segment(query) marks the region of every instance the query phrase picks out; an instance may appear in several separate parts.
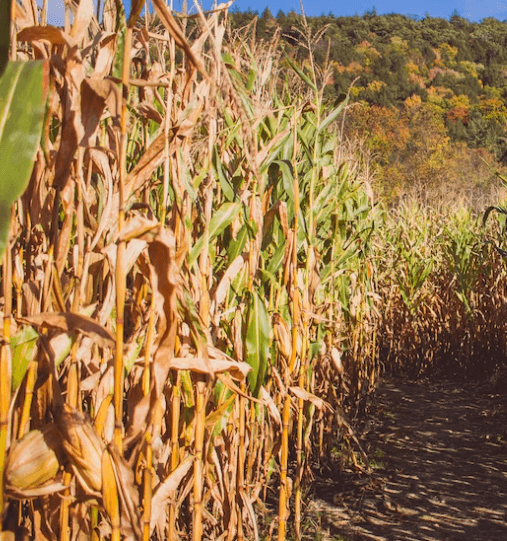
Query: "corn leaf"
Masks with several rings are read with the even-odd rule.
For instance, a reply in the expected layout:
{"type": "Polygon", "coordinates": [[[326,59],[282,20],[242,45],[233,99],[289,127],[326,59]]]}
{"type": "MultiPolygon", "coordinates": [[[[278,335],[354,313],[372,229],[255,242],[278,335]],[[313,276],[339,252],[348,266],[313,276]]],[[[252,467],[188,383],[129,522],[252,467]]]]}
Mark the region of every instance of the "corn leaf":
{"type": "Polygon", "coordinates": [[[258,293],[253,292],[250,297],[248,305],[247,318],[247,324],[245,346],[245,360],[252,367],[252,371],[248,375],[248,381],[250,389],[254,396],[258,396],[266,372],[269,355],[269,351],[271,324],[267,310],[263,300],[258,293]]]}
{"type": "Polygon", "coordinates": [[[18,388],[22,381],[30,363],[35,357],[36,350],[35,346],[38,339],[38,333],[30,326],[25,327],[9,340],[12,352],[12,387],[14,391],[18,388]]]}
{"type": "MultiPolygon", "coordinates": [[[[222,205],[212,217],[209,226],[209,230],[208,241],[210,241],[214,238],[219,235],[230,225],[237,215],[241,208],[241,203],[237,202],[227,202],[222,205]]],[[[189,264],[192,265],[196,260],[204,246],[206,238],[203,234],[194,245],[190,253],[189,260],[189,264]]]]}
{"type": "Polygon", "coordinates": [[[44,66],[43,62],[29,62],[23,63],[9,62],[0,80],[0,256],[6,247],[10,216],[10,207],[22,194],[26,188],[32,171],[34,158],[39,144],[45,107],[44,66]]]}
{"type": "Polygon", "coordinates": [[[314,92],[318,92],[317,88],[313,82],[294,62],[289,56],[285,55],[285,59],[286,59],[290,66],[297,74],[314,92]]]}
{"type": "Polygon", "coordinates": [[[349,100],[345,99],[327,115],[317,128],[319,132],[323,130],[331,124],[340,114],[343,110],[349,100]]]}

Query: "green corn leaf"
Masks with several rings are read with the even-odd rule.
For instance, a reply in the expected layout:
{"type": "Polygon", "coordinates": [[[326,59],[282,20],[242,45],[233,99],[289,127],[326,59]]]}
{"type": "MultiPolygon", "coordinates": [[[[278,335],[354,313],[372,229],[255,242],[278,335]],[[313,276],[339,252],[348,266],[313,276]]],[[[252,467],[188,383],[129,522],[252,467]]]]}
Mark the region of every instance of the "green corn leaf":
{"type": "Polygon", "coordinates": [[[266,269],[259,269],[259,272],[268,280],[265,280],[271,282],[271,285],[276,288],[278,287],[279,283],[277,276],[276,276],[268,270],[266,269]]]}
{"type": "Polygon", "coordinates": [[[14,336],[10,339],[10,345],[12,353],[12,386],[13,390],[17,389],[21,383],[29,366],[30,362],[34,360],[36,351],[35,346],[39,336],[37,332],[31,326],[26,326],[14,336]]]}
{"type": "Polygon", "coordinates": [[[260,390],[266,372],[269,355],[271,324],[267,309],[262,298],[254,291],[250,297],[248,304],[246,328],[245,351],[245,360],[252,367],[252,371],[248,375],[248,382],[252,393],[257,396],[260,390]]]}
{"type": "Polygon", "coordinates": [[[313,82],[294,62],[291,58],[286,55],[285,54],[285,59],[286,59],[290,66],[297,74],[314,92],[318,92],[317,88],[313,82]]]}
{"type": "Polygon", "coordinates": [[[223,62],[231,67],[235,67],[235,61],[232,55],[231,54],[226,52],[227,53],[223,53],[222,56],[223,62]]]}
{"type": "Polygon", "coordinates": [[[246,86],[246,90],[249,91],[251,91],[253,87],[255,80],[257,74],[255,73],[257,72],[252,69],[250,69],[248,75],[246,86]]]}
{"type": "Polygon", "coordinates": [[[207,240],[204,235],[199,238],[192,248],[189,258],[189,264],[193,265],[204,246],[206,240],[211,241],[214,238],[219,235],[234,221],[242,206],[240,202],[227,202],[222,205],[212,217],[209,226],[209,234],[207,240]]]}
{"type": "Polygon", "coordinates": [[[286,241],[284,241],[275,251],[273,255],[269,259],[267,270],[272,274],[276,274],[282,263],[284,257],[286,245],[286,241]]]}
{"type": "Polygon", "coordinates": [[[235,239],[230,242],[227,250],[228,260],[229,264],[237,258],[242,252],[246,244],[248,237],[249,229],[247,224],[244,224],[238,232],[235,239]]]}
{"type": "Polygon", "coordinates": [[[348,99],[345,99],[326,116],[322,121],[318,127],[318,131],[320,132],[329,126],[340,114],[342,112],[348,101],[348,99]]]}
{"type": "Polygon", "coordinates": [[[205,421],[206,427],[209,431],[214,432],[216,431],[215,436],[218,435],[219,431],[223,429],[223,425],[225,425],[227,421],[227,416],[230,412],[232,405],[236,399],[236,395],[232,394],[219,406],[207,416],[205,421]]]}
{"type": "Polygon", "coordinates": [[[46,91],[44,87],[44,62],[9,62],[3,74],[0,78],[0,256],[6,247],[9,226],[11,205],[22,195],[28,184],[33,167],[33,162],[40,140],[45,109],[46,91]]]}
{"type": "Polygon", "coordinates": [[[224,167],[220,159],[219,153],[215,149],[214,154],[214,168],[217,175],[223,192],[226,198],[231,202],[236,199],[236,195],[233,187],[230,181],[226,176],[224,172],[224,167]]]}
{"type": "Polygon", "coordinates": [[[113,73],[114,77],[121,79],[122,75],[123,60],[127,25],[126,15],[122,0],[115,0],[116,8],[116,40],[115,55],[113,65],[113,73]]]}

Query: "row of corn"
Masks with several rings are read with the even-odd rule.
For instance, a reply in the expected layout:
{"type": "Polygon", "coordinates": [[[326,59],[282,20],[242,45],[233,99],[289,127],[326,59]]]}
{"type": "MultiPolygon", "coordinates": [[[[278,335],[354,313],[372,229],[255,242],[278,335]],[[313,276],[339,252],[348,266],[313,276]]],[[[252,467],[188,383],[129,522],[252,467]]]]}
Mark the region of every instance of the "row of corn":
{"type": "MultiPolygon", "coordinates": [[[[154,13],[138,19],[145,2],[133,2],[128,18],[120,2],[105,0],[98,24],[91,0],[81,0],[61,29],[44,25],[32,0],[17,4],[13,25],[18,39],[13,52],[19,59],[42,58],[49,64],[51,87],[41,143],[29,187],[11,215],[10,243],[2,265],[3,333],[0,379],[0,463],[4,537],[47,539],[259,539],[260,535],[301,538],[304,511],[302,495],[316,461],[329,462],[343,443],[342,459],[359,465],[355,453],[362,452],[346,415],[359,413],[383,368],[391,371],[477,373],[494,369],[504,350],[504,269],[496,248],[498,227],[490,218],[488,232],[467,210],[443,212],[412,205],[387,212],[375,205],[370,179],[352,145],[339,137],[348,101],[327,105],[322,96],[330,75],[310,59],[301,64],[283,55],[277,42],[257,43],[253,27],[232,34],[227,25],[227,4],[207,13],[173,14],[162,0],[153,0],[154,13]]],[[[300,31],[301,46],[311,51],[317,39],[303,26],[300,31]]]]}
{"type": "MultiPolygon", "coordinates": [[[[173,14],[162,0],[153,0],[154,12],[139,18],[145,2],[134,1],[127,17],[121,2],[105,0],[98,23],[91,0],[66,4],[65,28],[46,26],[32,0],[15,3],[13,56],[21,60],[44,59],[50,68],[50,90],[43,132],[28,190],[16,204],[2,268],[3,328],[0,386],[0,462],[4,538],[69,539],[259,539],[262,529],[285,540],[289,530],[301,538],[302,496],[312,460],[327,460],[339,440],[349,441],[351,458],[358,449],[342,408],[351,408],[377,378],[374,277],[369,252],[375,221],[371,190],[358,161],[344,147],[336,133],[348,101],[325,107],[322,95],[329,76],[311,62],[301,65],[281,55],[276,39],[270,44],[256,43],[251,27],[232,35],[227,26],[227,4],[207,13],[173,14]]],[[[304,27],[300,38],[310,49],[314,39],[304,27]]]]}

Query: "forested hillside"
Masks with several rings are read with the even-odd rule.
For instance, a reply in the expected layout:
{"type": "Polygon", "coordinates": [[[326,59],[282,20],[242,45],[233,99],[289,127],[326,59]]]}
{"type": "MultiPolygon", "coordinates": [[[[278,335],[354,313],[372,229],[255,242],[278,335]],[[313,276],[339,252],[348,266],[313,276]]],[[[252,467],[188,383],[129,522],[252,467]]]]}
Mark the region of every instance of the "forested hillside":
{"type": "Polygon", "coordinates": [[[364,140],[364,146],[373,156],[383,193],[391,200],[407,190],[447,186],[451,185],[470,200],[476,199],[492,178],[485,162],[507,164],[507,141],[504,137],[506,120],[507,24],[491,17],[475,24],[455,14],[448,20],[429,17],[418,19],[397,14],[377,15],[374,10],[361,16],[347,17],[322,16],[306,18],[309,28],[313,39],[309,45],[302,31],[302,17],[294,12],[286,14],[280,11],[275,18],[267,8],[260,16],[255,12],[234,12],[230,14],[231,25],[234,30],[250,24],[257,40],[279,40],[286,54],[306,63],[309,69],[308,52],[310,47],[318,67],[330,78],[325,95],[330,101],[349,91],[356,106],[350,108],[345,124],[346,135],[364,140]]]}

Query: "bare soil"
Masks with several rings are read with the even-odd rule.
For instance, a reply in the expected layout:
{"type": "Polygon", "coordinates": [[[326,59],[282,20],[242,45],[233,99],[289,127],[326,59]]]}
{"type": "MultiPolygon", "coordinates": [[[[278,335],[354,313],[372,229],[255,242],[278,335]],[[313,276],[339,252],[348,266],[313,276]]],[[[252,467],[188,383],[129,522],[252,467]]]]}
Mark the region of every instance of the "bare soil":
{"type": "Polygon", "coordinates": [[[354,541],[507,541],[507,399],[505,395],[493,392],[489,384],[438,383],[415,384],[384,382],[377,390],[362,439],[372,466],[372,473],[345,471],[339,474],[329,471],[316,480],[307,509],[307,520],[311,529],[322,539],[354,541]]]}

